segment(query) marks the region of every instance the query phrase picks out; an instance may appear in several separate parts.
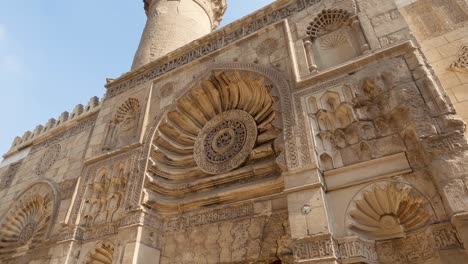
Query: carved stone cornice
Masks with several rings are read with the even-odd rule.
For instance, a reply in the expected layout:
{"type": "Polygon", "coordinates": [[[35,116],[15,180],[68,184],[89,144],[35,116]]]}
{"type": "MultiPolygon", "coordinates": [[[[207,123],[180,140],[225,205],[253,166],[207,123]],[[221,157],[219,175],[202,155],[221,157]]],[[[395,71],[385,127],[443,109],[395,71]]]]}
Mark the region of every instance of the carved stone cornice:
{"type": "Polygon", "coordinates": [[[321,2],[320,0],[296,0],[287,5],[287,0],[281,0],[225,27],[221,30],[212,33],[190,43],[181,48],[166,55],[134,71],[127,73],[111,82],[106,85],[107,91],[106,98],[108,99],[118,95],[136,86],[155,79],[160,76],[172,71],[200,58],[213,53],[243,38],[293,15],[307,8],[315,5],[321,2]]]}

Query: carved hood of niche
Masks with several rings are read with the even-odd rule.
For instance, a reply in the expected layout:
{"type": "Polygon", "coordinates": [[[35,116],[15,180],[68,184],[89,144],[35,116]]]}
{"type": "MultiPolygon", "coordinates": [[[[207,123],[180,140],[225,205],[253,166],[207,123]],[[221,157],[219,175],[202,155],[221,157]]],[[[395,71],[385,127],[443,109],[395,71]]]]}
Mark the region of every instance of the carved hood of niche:
{"type": "Polygon", "coordinates": [[[160,122],[153,136],[147,171],[146,194],[145,204],[161,212],[187,211],[201,207],[253,198],[278,192],[283,189],[283,182],[280,176],[281,170],[276,160],[283,148],[282,137],[281,115],[274,109],[279,109],[279,100],[269,93],[273,86],[262,76],[249,72],[231,70],[214,72],[212,76],[195,84],[177,100],[160,122]]]}
{"type": "Polygon", "coordinates": [[[0,259],[5,258],[12,257],[23,254],[28,250],[39,246],[46,241],[49,235],[50,229],[57,211],[58,194],[54,186],[46,181],[35,183],[16,198],[14,203],[0,222],[0,259]]]}

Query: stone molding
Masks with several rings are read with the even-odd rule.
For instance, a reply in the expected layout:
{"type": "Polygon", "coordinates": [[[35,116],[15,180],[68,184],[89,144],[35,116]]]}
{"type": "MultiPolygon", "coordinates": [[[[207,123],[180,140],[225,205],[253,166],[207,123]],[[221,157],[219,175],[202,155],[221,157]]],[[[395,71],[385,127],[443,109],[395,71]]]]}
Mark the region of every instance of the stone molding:
{"type": "MultiPolygon", "coordinates": [[[[37,150],[39,143],[45,141],[51,141],[50,137],[54,134],[53,139],[62,137],[62,139],[79,133],[90,125],[94,125],[94,120],[89,119],[84,120],[99,111],[101,103],[97,97],[92,97],[86,107],[80,104],[75,107],[71,114],[67,112],[63,112],[57,120],[53,118],[49,120],[45,126],[40,125],[32,132],[28,131],[21,137],[16,137],[11,148],[4,156],[5,157],[10,156],[21,149],[34,144],[33,150],[37,150]],[[74,131],[78,130],[78,132],[74,131]],[[68,133],[68,135],[64,135],[68,133]]],[[[39,144],[43,146],[43,143],[39,144]]]]}
{"type": "Polygon", "coordinates": [[[367,182],[378,179],[387,178],[394,176],[412,172],[410,165],[405,153],[397,154],[376,159],[361,163],[355,164],[337,169],[324,172],[324,175],[327,191],[331,191],[367,182]]]}
{"type": "Polygon", "coordinates": [[[321,2],[321,0],[296,0],[285,6],[275,7],[275,10],[267,9],[259,11],[221,30],[208,35],[187,45],[182,48],[170,53],[170,54],[150,63],[138,70],[127,74],[106,85],[108,90],[106,96],[107,99],[114,97],[136,86],[155,79],[160,76],[207,55],[211,54],[235,42],[264,28],[282,20],[307,8],[315,5],[321,2]]]}

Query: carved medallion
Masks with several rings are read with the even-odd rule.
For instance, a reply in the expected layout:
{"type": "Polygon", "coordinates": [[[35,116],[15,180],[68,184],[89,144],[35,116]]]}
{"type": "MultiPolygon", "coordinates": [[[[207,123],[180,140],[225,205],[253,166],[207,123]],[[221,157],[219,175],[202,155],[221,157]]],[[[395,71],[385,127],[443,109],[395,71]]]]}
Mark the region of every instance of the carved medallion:
{"type": "Polygon", "coordinates": [[[60,154],[61,150],[61,146],[59,143],[48,148],[42,156],[38,164],[35,169],[35,173],[38,175],[42,175],[48,171],[56,161],[58,158],[60,154]]]}
{"type": "Polygon", "coordinates": [[[240,166],[247,158],[254,146],[257,138],[257,126],[255,121],[250,114],[241,110],[231,110],[222,113],[211,120],[204,126],[195,143],[194,157],[197,164],[204,172],[211,174],[215,174],[227,172],[240,166]]]}

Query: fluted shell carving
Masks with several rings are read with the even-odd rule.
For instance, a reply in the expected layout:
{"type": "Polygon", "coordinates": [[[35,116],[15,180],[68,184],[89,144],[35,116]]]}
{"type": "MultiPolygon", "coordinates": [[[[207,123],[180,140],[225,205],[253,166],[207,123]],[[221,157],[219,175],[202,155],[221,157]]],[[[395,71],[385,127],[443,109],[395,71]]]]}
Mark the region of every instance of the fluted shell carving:
{"type": "Polygon", "coordinates": [[[378,183],[368,187],[359,194],[353,201],[348,211],[347,224],[349,230],[367,239],[378,240],[405,236],[406,233],[416,230],[425,226],[433,220],[433,211],[428,201],[418,192],[408,185],[400,183],[378,183]]]}
{"type": "Polygon", "coordinates": [[[314,19],[307,28],[307,34],[313,38],[316,38],[327,34],[337,30],[343,26],[349,19],[351,15],[348,11],[340,9],[332,9],[330,10],[324,10],[316,17],[314,19]]]}
{"type": "Polygon", "coordinates": [[[138,100],[134,98],[130,98],[122,104],[118,109],[115,117],[116,123],[120,124],[121,128],[123,131],[132,129],[137,121],[138,117],[140,113],[140,104],[138,100]]]}
{"type": "Polygon", "coordinates": [[[275,110],[277,100],[269,94],[272,86],[261,77],[248,72],[230,71],[216,73],[208,79],[200,82],[183,94],[178,96],[178,99],[157,128],[154,135],[148,170],[151,178],[151,189],[155,191],[155,200],[159,199],[158,203],[165,201],[173,201],[167,197],[182,198],[197,191],[200,195],[204,190],[225,184],[231,184],[236,181],[247,181],[253,177],[262,178],[278,175],[276,161],[281,151],[277,143],[282,141],[275,141],[282,130],[278,121],[280,115],[275,110]],[[217,175],[212,181],[208,179],[217,175]]]}
{"type": "Polygon", "coordinates": [[[85,264],[112,264],[113,262],[114,246],[112,243],[108,242],[99,243],[96,247],[87,257],[85,264]]]}
{"type": "Polygon", "coordinates": [[[45,239],[49,223],[52,216],[53,201],[49,195],[42,196],[38,195],[24,200],[20,200],[16,206],[7,215],[0,226],[0,258],[5,255],[21,252],[37,246],[45,239]]]}
{"type": "Polygon", "coordinates": [[[321,38],[320,40],[320,44],[321,48],[325,50],[332,49],[336,48],[346,43],[348,41],[347,40],[346,36],[340,33],[336,33],[338,34],[330,34],[321,38]]]}

